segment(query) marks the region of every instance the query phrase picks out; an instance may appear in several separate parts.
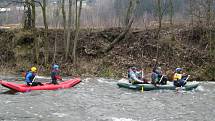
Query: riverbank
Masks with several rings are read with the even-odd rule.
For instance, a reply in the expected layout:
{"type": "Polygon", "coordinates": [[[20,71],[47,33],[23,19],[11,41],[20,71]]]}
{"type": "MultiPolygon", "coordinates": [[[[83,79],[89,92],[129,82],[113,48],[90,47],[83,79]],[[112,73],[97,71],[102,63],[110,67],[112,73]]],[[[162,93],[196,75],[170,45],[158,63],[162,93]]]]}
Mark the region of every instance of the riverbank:
{"type": "MultiPolygon", "coordinates": [[[[64,55],[64,35],[63,30],[48,30],[48,41],[50,46],[49,51],[49,60],[48,64],[44,64],[44,29],[38,29],[34,32],[30,31],[25,31],[20,29],[6,30],[0,30],[0,38],[1,42],[0,47],[0,64],[1,72],[16,74],[21,70],[27,70],[32,66],[36,66],[40,75],[49,75],[53,61],[54,42],[56,39],[57,45],[57,50],[55,62],[61,66],[62,75],[69,76],[82,76],[86,77],[91,76],[117,78],[127,77],[127,68],[133,65],[137,65],[143,68],[148,76],[146,77],[150,78],[150,73],[153,66],[153,59],[157,59],[158,65],[162,67],[165,73],[171,73],[176,67],[180,67],[184,68],[185,72],[191,75],[191,80],[215,80],[215,65],[214,59],[208,49],[209,42],[206,37],[205,29],[199,28],[193,28],[193,29],[185,27],[177,26],[174,30],[168,27],[163,28],[158,39],[156,35],[157,29],[146,29],[148,30],[133,29],[118,43],[114,47],[112,50],[104,54],[94,54],[100,49],[105,47],[109,44],[122,32],[122,28],[98,29],[85,29],[80,31],[80,36],[77,50],[78,60],[76,65],[72,64],[72,59],[65,60],[64,55]],[[40,62],[35,62],[34,52],[35,54],[35,45],[36,42],[40,45],[38,46],[40,62]]],[[[72,31],[72,36],[71,40],[73,40],[74,35],[74,31],[72,31]]]]}

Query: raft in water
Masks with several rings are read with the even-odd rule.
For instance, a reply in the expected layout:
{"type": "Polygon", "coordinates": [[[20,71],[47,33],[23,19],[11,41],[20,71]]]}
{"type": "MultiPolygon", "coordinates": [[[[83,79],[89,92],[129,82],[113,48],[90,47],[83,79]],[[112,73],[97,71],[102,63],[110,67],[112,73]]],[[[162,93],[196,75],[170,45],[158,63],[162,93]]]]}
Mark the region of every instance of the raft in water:
{"type": "MultiPolygon", "coordinates": [[[[159,85],[155,86],[152,84],[132,84],[127,81],[129,80],[122,80],[124,81],[120,81],[116,84],[121,88],[122,86],[122,88],[126,88],[134,90],[142,90],[146,91],[155,90],[175,90],[178,88],[173,85],[173,82],[168,82],[167,85],[159,85]]],[[[187,82],[187,84],[183,87],[180,89],[188,91],[191,90],[196,89],[199,85],[199,83],[197,82],[187,82]]]]}
{"type": "Polygon", "coordinates": [[[37,85],[39,86],[28,86],[25,84],[17,84],[12,82],[8,82],[6,81],[0,80],[0,84],[5,87],[18,92],[28,92],[34,90],[53,90],[64,89],[72,87],[81,82],[80,78],[76,78],[74,79],[70,79],[66,81],[60,82],[60,83],[56,85],[48,83],[43,83],[43,85],[41,86],[37,85]]]}

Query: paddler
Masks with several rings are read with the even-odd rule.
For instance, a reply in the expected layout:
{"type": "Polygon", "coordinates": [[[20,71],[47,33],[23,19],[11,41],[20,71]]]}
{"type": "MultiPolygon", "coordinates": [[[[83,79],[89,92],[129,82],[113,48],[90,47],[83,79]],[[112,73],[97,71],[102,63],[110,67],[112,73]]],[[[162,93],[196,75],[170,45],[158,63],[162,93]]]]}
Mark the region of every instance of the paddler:
{"type": "Polygon", "coordinates": [[[152,81],[151,83],[155,85],[157,84],[166,85],[167,83],[167,76],[163,75],[161,68],[162,67],[154,67],[152,71],[152,73],[151,77],[152,81]]]}
{"type": "Polygon", "coordinates": [[[174,87],[175,86],[177,87],[181,87],[185,86],[187,78],[188,78],[188,75],[187,75],[182,72],[184,70],[181,68],[176,68],[175,71],[173,78],[174,87]]]}
{"type": "Polygon", "coordinates": [[[134,66],[132,68],[131,66],[128,70],[128,78],[130,83],[135,84],[144,84],[149,82],[145,79],[144,78],[144,74],[143,70],[134,66]]]}
{"type": "Polygon", "coordinates": [[[44,85],[40,82],[36,82],[35,80],[35,77],[37,72],[37,68],[36,67],[32,67],[30,70],[30,71],[27,72],[25,77],[25,81],[28,86],[35,86],[42,85],[40,86],[44,85]]]}
{"type": "Polygon", "coordinates": [[[57,80],[61,80],[62,82],[62,77],[58,74],[60,73],[59,66],[60,65],[55,64],[52,66],[51,76],[52,82],[50,83],[54,84],[58,84],[57,80]]]}

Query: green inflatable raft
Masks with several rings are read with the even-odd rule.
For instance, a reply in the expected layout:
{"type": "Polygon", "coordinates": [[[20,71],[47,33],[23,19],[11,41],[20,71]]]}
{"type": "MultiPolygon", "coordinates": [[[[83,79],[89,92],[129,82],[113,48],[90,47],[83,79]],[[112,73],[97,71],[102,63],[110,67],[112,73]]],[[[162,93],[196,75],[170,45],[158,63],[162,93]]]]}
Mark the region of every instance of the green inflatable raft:
{"type": "MultiPolygon", "coordinates": [[[[134,84],[134,85],[128,82],[128,80],[124,79],[122,82],[122,80],[117,83],[117,84],[120,88],[123,87],[121,88],[126,88],[136,90],[148,91],[153,90],[175,90],[178,88],[173,85],[173,82],[168,82],[167,85],[159,85],[155,86],[152,84],[134,84]]],[[[199,83],[194,81],[195,82],[187,82],[187,84],[183,87],[180,89],[188,91],[191,90],[196,89],[199,85],[199,83]]]]}

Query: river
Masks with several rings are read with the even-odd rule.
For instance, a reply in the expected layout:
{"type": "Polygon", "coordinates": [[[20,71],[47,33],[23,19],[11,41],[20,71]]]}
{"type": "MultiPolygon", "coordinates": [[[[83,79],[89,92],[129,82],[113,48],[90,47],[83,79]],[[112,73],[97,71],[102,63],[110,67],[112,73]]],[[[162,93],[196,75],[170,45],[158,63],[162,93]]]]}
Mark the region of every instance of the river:
{"type": "MultiPolygon", "coordinates": [[[[210,121],[214,120],[215,110],[215,83],[211,82],[202,82],[198,88],[193,91],[181,92],[162,90],[164,91],[148,91],[142,92],[119,88],[116,85],[117,80],[98,78],[85,78],[79,84],[72,88],[63,90],[51,91],[34,91],[26,93],[6,94],[0,94],[0,120],[3,121],[210,121]]],[[[8,90],[7,88],[0,86],[0,91],[3,92],[8,90]]],[[[12,79],[8,77],[0,77],[6,79],[12,79]]],[[[42,80],[48,80],[39,78],[42,80]]]]}

